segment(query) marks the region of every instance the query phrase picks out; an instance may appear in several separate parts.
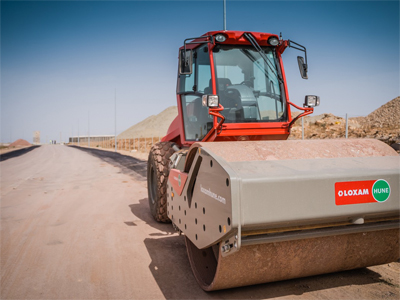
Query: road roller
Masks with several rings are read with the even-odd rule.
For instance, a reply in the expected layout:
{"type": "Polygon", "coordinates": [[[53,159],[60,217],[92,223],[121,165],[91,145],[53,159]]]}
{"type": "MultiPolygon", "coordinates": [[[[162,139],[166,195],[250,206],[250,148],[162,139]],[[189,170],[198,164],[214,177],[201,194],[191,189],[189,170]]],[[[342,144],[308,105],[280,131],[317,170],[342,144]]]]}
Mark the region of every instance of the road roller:
{"type": "Polygon", "coordinates": [[[157,222],[170,222],[185,237],[188,257],[195,279],[204,291],[209,291],[284,280],[365,267],[399,261],[399,197],[400,164],[399,155],[388,145],[373,139],[299,140],[287,140],[292,126],[298,119],[310,114],[320,101],[317,95],[306,95],[302,106],[291,103],[281,56],[287,47],[301,52],[297,59],[301,78],[308,79],[307,49],[302,45],[274,34],[225,30],[209,32],[199,37],[185,39],[179,51],[177,90],[178,115],[171,124],[165,137],[151,148],[148,159],[147,176],[149,207],[152,215],[157,222]],[[294,118],[291,112],[292,106],[301,112],[294,118]]]}

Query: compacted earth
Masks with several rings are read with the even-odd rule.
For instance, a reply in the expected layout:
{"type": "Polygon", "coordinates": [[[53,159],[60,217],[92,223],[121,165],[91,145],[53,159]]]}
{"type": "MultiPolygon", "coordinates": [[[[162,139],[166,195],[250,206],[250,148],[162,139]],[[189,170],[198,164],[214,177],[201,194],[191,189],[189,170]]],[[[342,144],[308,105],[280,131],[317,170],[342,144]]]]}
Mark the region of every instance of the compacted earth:
{"type": "Polygon", "coordinates": [[[184,238],[176,233],[170,224],[161,224],[154,221],[149,212],[146,183],[146,162],[108,151],[86,150],[60,145],[44,145],[24,154],[0,162],[1,178],[1,263],[0,267],[1,277],[0,299],[7,299],[274,299],[399,299],[400,264],[396,262],[362,269],[207,293],[200,288],[193,277],[187,257],[184,238]]]}

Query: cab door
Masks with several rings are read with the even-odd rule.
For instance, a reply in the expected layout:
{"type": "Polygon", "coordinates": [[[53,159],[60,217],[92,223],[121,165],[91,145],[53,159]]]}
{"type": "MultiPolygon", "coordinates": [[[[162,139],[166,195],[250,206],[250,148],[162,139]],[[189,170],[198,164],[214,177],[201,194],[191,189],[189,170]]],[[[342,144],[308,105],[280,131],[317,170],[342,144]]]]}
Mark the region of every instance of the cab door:
{"type": "Polygon", "coordinates": [[[204,137],[211,129],[213,125],[213,118],[208,113],[208,108],[202,105],[201,97],[205,94],[212,94],[211,81],[211,71],[209,54],[207,45],[202,45],[192,50],[192,70],[191,74],[180,74],[178,81],[178,95],[181,105],[183,120],[185,141],[201,141],[204,137]]]}

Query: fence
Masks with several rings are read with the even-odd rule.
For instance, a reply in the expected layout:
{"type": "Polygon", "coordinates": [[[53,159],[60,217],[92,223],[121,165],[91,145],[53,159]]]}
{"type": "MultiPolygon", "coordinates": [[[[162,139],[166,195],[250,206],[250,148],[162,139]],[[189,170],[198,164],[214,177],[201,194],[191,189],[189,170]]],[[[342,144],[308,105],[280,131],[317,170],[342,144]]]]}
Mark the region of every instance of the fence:
{"type": "MultiPolygon", "coordinates": [[[[124,139],[117,139],[117,150],[122,150],[131,152],[149,152],[152,146],[156,143],[160,141],[160,137],[156,137],[144,138],[140,138],[124,139]]],[[[92,148],[115,149],[115,138],[110,138],[106,137],[94,140],[90,139],[90,147],[92,148]]],[[[78,140],[73,140],[73,142],[70,142],[70,145],[76,145],[88,147],[89,143],[88,138],[83,140],[76,141],[78,140]]]]}
{"type": "Polygon", "coordinates": [[[291,132],[291,136],[296,139],[321,138],[353,138],[362,137],[366,134],[363,130],[365,126],[360,124],[355,120],[361,116],[349,116],[348,114],[336,116],[326,114],[326,116],[319,119],[314,119],[313,116],[296,121],[295,126],[293,126],[291,132]]]}
{"type": "MultiPolygon", "coordinates": [[[[363,137],[363,134],[359,132],[361,128],[354,120],[349,120],[348,114],[344,114],[346,115],[332,116],[336,118],[332,124],[322,122],[318,124],[319,120],[310,122],[306,119],[297,120],[291,131],[291,136],[296,139],[321,138],[339,138],[358,137],[363,137]],[[328,124],[329,130],[325,130],[327,126],[328,124]]],[[[117,150],[132,151],[143,152],[147,153],[155,143],[160,142],[160,137],[145,137],[126,139],[117,139],[117,150]]],[[[114,137],[106,136],[90,137],[90,147],[94,148],[115,149],[115,141],[114,137]]],[[[70,138],[70,145],[89,146],[89,140],[87,136],[85,137],[80,137],[79,142],[77,137],[70,138]]],[[[360,116],[352,116],[353,118],[360,116]]]]}

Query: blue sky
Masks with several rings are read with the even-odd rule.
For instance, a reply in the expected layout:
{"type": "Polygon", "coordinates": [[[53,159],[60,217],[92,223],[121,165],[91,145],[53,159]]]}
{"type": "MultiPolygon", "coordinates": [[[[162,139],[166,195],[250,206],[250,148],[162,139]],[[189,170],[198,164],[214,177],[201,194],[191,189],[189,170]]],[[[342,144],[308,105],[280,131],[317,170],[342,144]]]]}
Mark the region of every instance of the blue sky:
{"type": "MultiPolygon", "coordinates": [[[[178,49],[186,38],[201,35],[206,32],[223,29],[222,15],[223,1],[84,1],[1,1],[1,143],[22,138],[32,142],[33,130],[41,131],[42,142],[52,139],[59,140],[61,131],[64,141],[69,136],[79,133],[86,136],[90,117],[90,135],[114,134],[114,95],[116,89],[117,107],[117,132],[119,133],[149,116],[176,104],[176,82],[178,49]]],[[[284,39],[291,39],[307,47],[309,66],[309,80],[302,80],[299,74],[296,58],[299,52],[288,48],[283,56],[291,102],[301,105],[306,94],[315,94],[321,96],[321,106],[316,109],[315,114],[330,112],[343,117],[346,112],[351,116],[366,115],[400,94],[399,87],[399,1],[231,1],[227,0],[227,29],[232,30],[282,33],[284,39]]]]}

